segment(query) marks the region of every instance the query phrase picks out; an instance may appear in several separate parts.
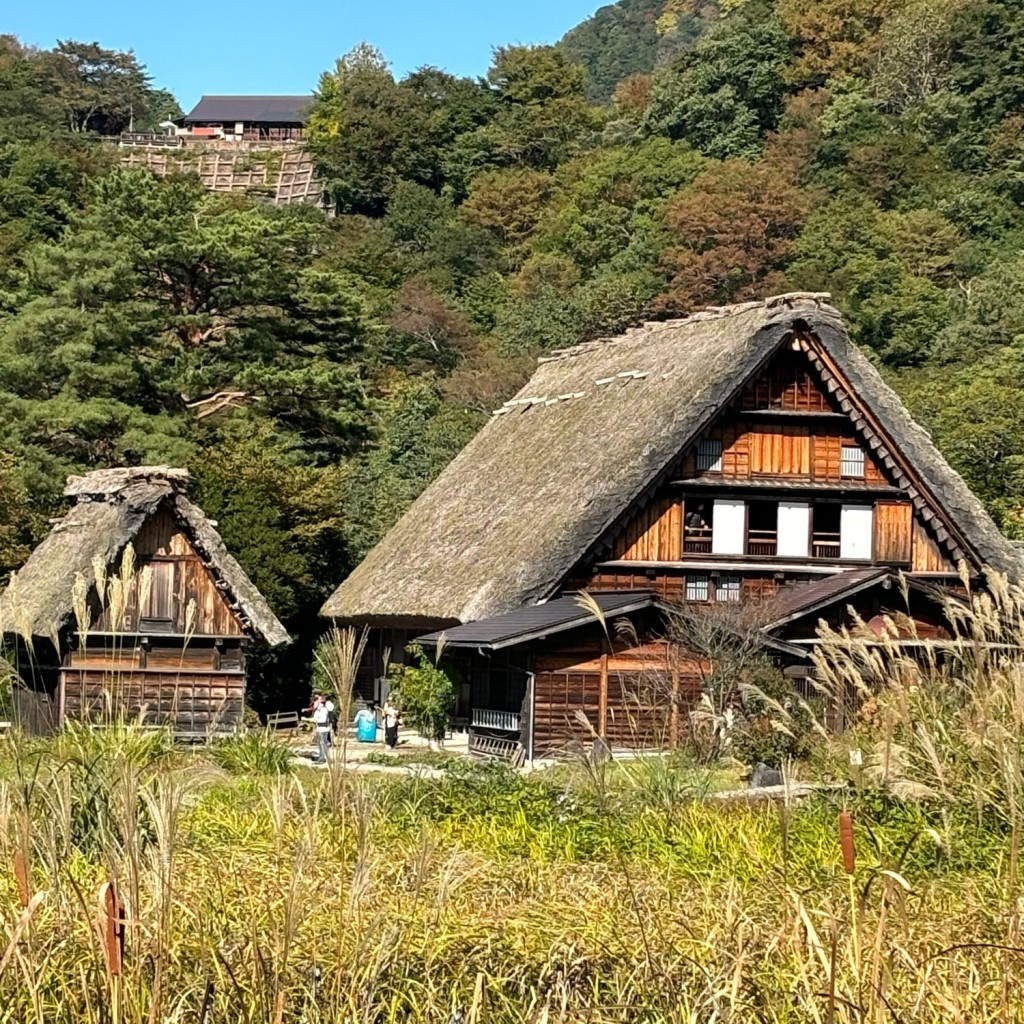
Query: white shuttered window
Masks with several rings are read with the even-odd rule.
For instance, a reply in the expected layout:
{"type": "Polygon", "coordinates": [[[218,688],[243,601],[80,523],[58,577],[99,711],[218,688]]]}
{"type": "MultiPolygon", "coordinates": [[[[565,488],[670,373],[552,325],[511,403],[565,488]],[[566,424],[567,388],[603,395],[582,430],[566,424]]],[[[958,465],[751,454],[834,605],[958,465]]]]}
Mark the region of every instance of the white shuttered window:
{"type": "Polygon", "coordinates": [[[744,553],[744,538],[746,514],[745,501],[719,499],[714,501],[714,508],[712,526],[712,552],[716,554],[734,554],[739,555],[744,553]]]}
{"type": "Polygon", "coordinates": [[[780,502],[778,509],[777,544],[777,555],[781,557],[792,557],[803,558],[809,555],[810,518],[810,507],[809,503],[780,502]]]}
{"type": "Polygon", "coordinates": [[[873,508],[869,506],[843,504],[841,509],[840,528],[840,559],[871,559],[873,548],[873,508]]]}

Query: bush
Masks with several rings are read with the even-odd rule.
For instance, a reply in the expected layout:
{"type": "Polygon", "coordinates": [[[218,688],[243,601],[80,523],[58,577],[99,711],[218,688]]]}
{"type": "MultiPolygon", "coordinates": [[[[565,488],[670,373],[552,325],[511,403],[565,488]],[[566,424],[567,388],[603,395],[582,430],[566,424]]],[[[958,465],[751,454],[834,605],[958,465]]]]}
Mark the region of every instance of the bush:
{"type": "Polygon", "coordinates": [[[740,689],[740,703],[731,735],[730,754],[750,766],[761,762],[778,769],[785,760],[809,758],[812,748],[813,717],[809,708],[794,691],[791,686],[776,670],[765,670],[740,689]]]}
{"type": "Polygon", "coordinates": [[[414,648],[413,653],[419,664],[415,666],[392,665],[390,669],[392,699],[400,709],[403,717],[420,735],[433,741],[443,740],[448,728],[450,716],[455,706],[455,687],[451,678],[441,669],[430,661],[421,649],[414,648]]]}
{"type": "Polygon", "coordinates": [[[265,729],[245,733],[215,742],[211,747],[211,756],[215,763],[233,774],[242,775],[280,775],[292,772],[292,751],[265,729]]]}

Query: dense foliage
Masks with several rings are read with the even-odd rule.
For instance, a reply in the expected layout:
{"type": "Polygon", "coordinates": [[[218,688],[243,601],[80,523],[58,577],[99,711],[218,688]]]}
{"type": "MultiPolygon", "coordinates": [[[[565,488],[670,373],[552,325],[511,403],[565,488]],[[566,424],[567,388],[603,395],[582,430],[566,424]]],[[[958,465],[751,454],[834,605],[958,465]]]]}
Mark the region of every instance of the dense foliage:
{"type": "Polygon", "coordinates": [[[45,52],[0,38],[0,573],[16,567],[55,513],[67,471],[153,459],[186,464],[196,477],[196,494],[274,607],[303,637],[315,633],[318,604],[525,376],[539,351],[611,334],[639,320],[791,289],[830,290],[865,348],[1009,533],[1024,536],[1024,307],[1015,287],[1024,259],[1024,90],[1019,72],[1024,9],[1006,0],[621,0],[578,27],[558,47],[502,47],[484,79],[461,79],[429,66],[396,80],[382,54],[363,44],[320,76],[309,143],[337,216],[205,193],[193,178],[160,179],[122,167],[101,136],[155,125],[178,109],[134,56],[68,40],[45,52]]]}

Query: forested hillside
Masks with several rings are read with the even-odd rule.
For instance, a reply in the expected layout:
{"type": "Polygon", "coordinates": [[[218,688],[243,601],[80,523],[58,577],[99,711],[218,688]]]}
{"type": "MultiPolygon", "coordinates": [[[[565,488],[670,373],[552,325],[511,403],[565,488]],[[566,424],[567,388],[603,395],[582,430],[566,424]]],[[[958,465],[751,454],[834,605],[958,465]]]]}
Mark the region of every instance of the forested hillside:
{"type": "Polygon", "coordinates": [[[1024,298],[1016,285],[1024,267],[1024,8],[1011,0],[625,0],[571,32],[559,47],[500,48],[485,80],[458,79],[428,66],[397,81],[379,52],[361,45],[319,77],[309,142],[338,216],[205,192],[197,181],[123,170],[100,135],[157,123],[175,109],[132,56],[69,43],[48,52],[30,51],[8,36],[0,47],[0,573],[15,568],[58,507],[62,478],[73,469],[150,461],[187,465],[196,477],[195,494],[281,616],[302,634],[315,631],[318,604],[527,373],[539,351],[619,331],[639,320],[791,289],[831,291],[856,335],[1009,533],[1024,536],[1024,298]]]}

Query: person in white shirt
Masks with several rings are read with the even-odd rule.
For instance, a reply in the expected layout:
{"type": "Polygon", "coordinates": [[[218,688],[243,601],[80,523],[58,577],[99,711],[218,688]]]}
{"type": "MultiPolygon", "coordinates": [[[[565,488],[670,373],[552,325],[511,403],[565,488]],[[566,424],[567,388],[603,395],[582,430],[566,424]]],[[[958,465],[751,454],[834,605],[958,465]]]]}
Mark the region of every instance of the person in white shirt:
{"type": "Polygon", "coordinates": [[[331,739],[331,715],[334,710],[334,704],[323,694],[316,694],[312,705],[305,710],[311,713],[315,728],[318,757],[313,761],[317,764],[327,764],[331,739]]]}

